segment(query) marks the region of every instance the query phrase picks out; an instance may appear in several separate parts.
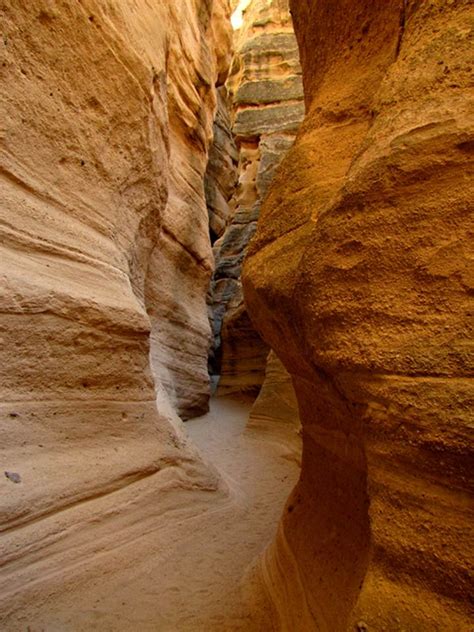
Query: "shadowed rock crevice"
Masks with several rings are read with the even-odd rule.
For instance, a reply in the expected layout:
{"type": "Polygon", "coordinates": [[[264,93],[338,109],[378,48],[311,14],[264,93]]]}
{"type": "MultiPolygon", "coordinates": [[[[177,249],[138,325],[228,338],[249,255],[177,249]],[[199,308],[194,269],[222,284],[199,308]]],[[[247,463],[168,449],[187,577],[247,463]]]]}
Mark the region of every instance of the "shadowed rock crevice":
{"type": "MultiPolygon", "coordinates": [[[[254,234],[262,202],[283,158],[293,144],[298,126],[304,115],[303,92],[297,46],[287,2],[270,2],[254,0],[245,9],[242,26],[234,33],[235,53],[227,85],[230,117],[229,125],[239,151],[237,168],[238,186],[228,204],[229,210],[225,228],[214,246],[216,266],[211,285],[210,303],[214,335],[214,343],[210,368],[213,381],[219,381],[219,393],[246,392],[257,395],[265,379],[266,360],[270,349],[254,328],[245,307],[240,280],[241,266],[249,243],[254,234]]],[[[288,394],[292,391],[291,383],[287,379],[288,394]]]]}

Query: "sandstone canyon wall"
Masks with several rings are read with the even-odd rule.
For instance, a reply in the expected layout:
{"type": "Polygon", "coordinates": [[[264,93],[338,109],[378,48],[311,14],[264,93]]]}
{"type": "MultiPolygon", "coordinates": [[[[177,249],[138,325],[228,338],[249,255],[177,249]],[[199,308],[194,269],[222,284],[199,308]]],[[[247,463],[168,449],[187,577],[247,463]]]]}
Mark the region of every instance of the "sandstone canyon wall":
{"type": "Polygon", "coordinates": [[[277,441],[285,446],[286,456],[300,464],[301,460],[301,428],[298,411],[298,406],[291,376],[286,370],[284,366],[274,351],[270,351],[266,363],[264,380],[258,395],[251,408],[247,425],[247,431],[256,431],[269,441],[277,441]]]}
{"type": "MultiPolygon", "coordinates": [[[[209,158],[205,179],[206,200],[209,216],[210,237],[212,245],[223,236],[235,210],[234,195],[238,179],[238,168],[239,154],[231,128],[232,101],[225,86],[218,89],[218,108],[214,124],[213,144],[210,149],[209,158]]],[[[211,325],[212,337],[209,353],[209,360],[208,367],[211,383],[211,391],[215,391],[219,379],[220,367],[219,355],[221,343],[221,328],[228,301],[233,291],[233,283],[221,284],[218,290],[213,277],[209,285],[207,299],[209,320],[211,325]]],[[[218,264],[218,256],[214,263],[218,264]]],[[[216,255],[217,247],[213,253],[216,255]]]]}
{"type": "MultiPolygon", "coordinates": [[[[3,0],[2,10],[1,111],[1,274],[0,620],[5,629],[24,630],[39,600],[52,612],[57,593],[75,595],[80,577],[93,588],[121,563],[164,551],[177,524],[192,537],[198,507],[217,525],[208,496],[229,508],[228,529],[248,510],[238,489],[236,515],[223,482],[186,441],[177,414],[186,419],[206,411],[210,392],[207,359],[212,336],[205,299],[215,259],[213,335],[221,338],[222,390],[256,389],[267,372],[247,428],[286,446],[273,454],[298,460],[298,430],[288,439],[298,397],[304,447],[300,480],[288,501],[277,534],[248,583],[256,610],[242,615],[247,629],[301,631],[470,631],[472,490],[472,412],[474,401],[472,343],[472,103],[468,98],[471,3],[467,0],[339,0],[293,0],[292,7],[302,65],[306,117],[293,144],[304,113],[300,66],[286,0],[252,0],[246,10],[230,82],[224,88],[232,54],[227,0],[81,0],[3,0]],[[244,269],[245,306],[239,277],[243,256],[261,215],[244,269]]],[[[226,542],[214,557],[225,574],[226,542]]],[[[130,571],[122,595],[135,578],[130,571]]]]}
{"type": "Polygon", "coordinates": [[[216,489],[216,477],[203,466],[172,425],[175,411],[185,417],[206,411],[209,394],[207,359],[211,333],[207,316],[206,295],[213,263],[203,182],[217,101],[216,86],[225,81],[231,54],[229,12],[226,0],[150,3],[145,0],[61,2],[54,0],[7,0],[2,3],[2,126],[1,355],[1,466],[2,567],[1,593],[14,607],[56,576],[57,569],[84,566],[91,555],[111,546],[109,520],[116,520],[114,546],[124,531],[139,527],[132,515],[142,506],[141,529],[160,518],[170,489],[216,489]]]}
{"type": "Polygon", "coordinates": [[[258,391],[264,380],[266,360],[269,350],[251,323],[244,304],[240,279],[242,262],[250,239],[254,235],[262,201],[281,161],[292,144],[304,113],[302,80],[296,39],[294,34],[287,0],[252,0],[244,12],[242,26],[235,33],[235,54],[227,87],[229,92],[232,121],[232,131],[239,149],[238,186],[230,203],[231,211],[226,229],[214,247],[216,266],[212,286],[212,303],[216,357],[213,366],[213,372],[219,375],[219,392],[258,391]]]}
{"type": "Polygon", "coordinates": [[[472,576],[468,571],[472,554],[472,415],[474,399],[472,341],[472,187],[473,109],[468,90],[472,68],[472,3],[462,0],[397,1],[329,0],[302,2],[292,1],[292,12],[302,60],[307,116],[270,190],[244,268],[245,296],[252,318],[293,377],[303,425],[303,460],[300,480],[287,504],[276,540],[266,553],[259,570],[273,608],[275,628],[284,630],[471,631],[472,576]]]}
{"type": "Polygon", "coordinates": [[[223,235],[233,213],[233,197],[237,183],[238,177],[237,167],[238,163],[238,150],[232,133],[231,124],[232,101],[225,86],[221,86],[217,91],[218,106],[213,128],[213,142],[210,149],[205,179],[206,200],[209,216],[209,226],[211,242],[213,245],[217,239],[223,235]]]}

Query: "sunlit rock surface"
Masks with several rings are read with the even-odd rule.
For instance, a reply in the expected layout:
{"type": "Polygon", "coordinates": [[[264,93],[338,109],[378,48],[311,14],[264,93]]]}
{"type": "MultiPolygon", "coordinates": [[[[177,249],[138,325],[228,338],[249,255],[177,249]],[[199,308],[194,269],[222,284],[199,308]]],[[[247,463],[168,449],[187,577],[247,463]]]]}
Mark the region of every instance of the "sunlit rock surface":
{"type": "Polygon", "coordinates": [[[291,7],[302,58],[307,114],[296,142],[275,179],[260,215],[259,226],[244,268],[245,297],[253,320],[293,377],[303,426],[303,461],[300,481],[288,502],[276,541],[267,552],[260,568],[269,603],[273,604],[275,626],[287,630],[414,630],[468,630],[473,626],[469,602],[473,584],[467,568],[472,554],[472,498],[470,494],[473,406],[472,304],[472,179],[473,107],[468,91],[472,44],[469,39],[472,7],[469,2],[372,2],[361,0],[295,2],[291,7]]]}

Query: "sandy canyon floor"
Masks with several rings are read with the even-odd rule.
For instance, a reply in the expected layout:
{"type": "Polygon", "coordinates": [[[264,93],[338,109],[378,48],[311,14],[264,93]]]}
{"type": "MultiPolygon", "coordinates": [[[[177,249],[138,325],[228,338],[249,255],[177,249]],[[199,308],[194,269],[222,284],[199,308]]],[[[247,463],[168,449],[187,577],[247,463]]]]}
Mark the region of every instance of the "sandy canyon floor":
{"type": "Polygon", "coordinates": [[[245,428],[251,403],[241,399],[218,397],[213,399],[210,412],[204,416],[186,423],[185,429],[205,459],[217,469],[228,487],[228,494],[204,493],[205,501],[191,507],[182,501],[152,530],[148,529],[134,541],[107,554],[95,573],[87,581],[67,582],[65,589],[38,605],[32,604],[22,612],[17,613],[4,630],[61,632],[94,630],[111,631],[197,632],[254,629],[243,598],[241,579],[249,566],[272,538],[286,499],[298,477],[299,467],[285,445],[285,432],[295,434],[294,428],[282,429],[280,424],[277,433],[245,428]]]}

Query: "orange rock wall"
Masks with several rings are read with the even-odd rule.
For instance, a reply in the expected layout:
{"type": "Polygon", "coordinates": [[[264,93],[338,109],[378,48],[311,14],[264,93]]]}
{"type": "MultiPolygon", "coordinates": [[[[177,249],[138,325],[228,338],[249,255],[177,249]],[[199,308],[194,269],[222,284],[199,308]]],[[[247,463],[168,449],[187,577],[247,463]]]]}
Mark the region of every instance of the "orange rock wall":
{"type": "Polygon", "coordinates": [[[292,2],[292,12],[302,60],[307,115],[298,136],[270,190],[244,268],[244,291],[250,313],[267,343],[273,347],[293,377],[303,425],[303,462],[300,480],[287,504],[277,538],[264,557],[261,570],[278,627],[287,630],[341,631],[346,630],[468,630],[473,626],[469,611],[472,507],[471,489],[473,384],[472,327],[472,168],[473,109],[468,88],[471,67],[470,2],[441,0],[375,3],[364,0],[323,1],[292,2]]]}

